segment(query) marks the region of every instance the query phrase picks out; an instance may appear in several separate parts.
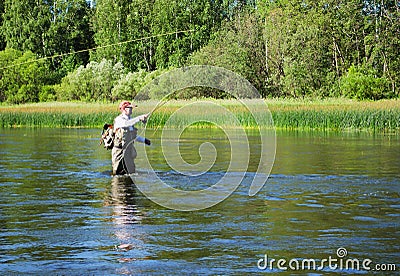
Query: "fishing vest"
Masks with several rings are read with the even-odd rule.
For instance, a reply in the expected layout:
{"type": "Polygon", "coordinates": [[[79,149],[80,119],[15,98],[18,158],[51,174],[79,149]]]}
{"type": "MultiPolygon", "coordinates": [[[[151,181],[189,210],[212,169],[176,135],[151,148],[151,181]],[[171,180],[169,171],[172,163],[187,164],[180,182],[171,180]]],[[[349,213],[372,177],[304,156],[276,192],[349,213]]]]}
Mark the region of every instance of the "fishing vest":
{"type": "Polygon", "coordinates": [[[114,119],[114,134],[115,132],[114,141],[114,147],[119,148],[123,148],[125,145],[130,143],[134,141],[134,140],[137,136],[137,131],[138,131],[134,126],[124,127],[126,122],[131,119],[126,116],[121,115],[114,119]]]}
{"type": "Polygon", "coordinates": [[[123,128],[119,128],[115,130],[114,141],[114,147],[121,148],[122,148],[127,144],[134,141],[137,136],[137,132],[138,130],[134,127],[130,127],[125,129],[123,128]]]}

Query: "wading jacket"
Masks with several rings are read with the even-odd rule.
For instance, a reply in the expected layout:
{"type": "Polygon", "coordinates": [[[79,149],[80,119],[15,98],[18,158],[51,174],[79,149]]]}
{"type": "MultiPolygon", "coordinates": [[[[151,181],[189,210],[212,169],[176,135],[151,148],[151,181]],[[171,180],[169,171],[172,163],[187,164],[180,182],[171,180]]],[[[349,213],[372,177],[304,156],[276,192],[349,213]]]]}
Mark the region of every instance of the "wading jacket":
{"type": "Polygon", "coordinates": [[[131,118],[123,114],[122,114],[115,118],[113,127],[114,129],[115,134],[114,143],[114,147],[121,148],[125,147],[126,145],[135,140],[135,141],[143,143],[145,142],[145,138],[138,135],[137,134],[137,129],[133,126],[140,121],[141,116],[135,117],[136,118],[131,118]]]}

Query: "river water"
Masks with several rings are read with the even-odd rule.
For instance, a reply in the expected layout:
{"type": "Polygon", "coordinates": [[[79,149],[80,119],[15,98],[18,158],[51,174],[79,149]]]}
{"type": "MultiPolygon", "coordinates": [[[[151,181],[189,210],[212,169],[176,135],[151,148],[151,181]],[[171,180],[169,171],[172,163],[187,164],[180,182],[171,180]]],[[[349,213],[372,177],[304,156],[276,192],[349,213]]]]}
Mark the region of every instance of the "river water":
{"type": "MultiPolygon", "coordinates": [[[[243,182],[229,198],[211,208],[192,212],[184,212],[164,208],[147,199],[135,186],[130,177],[111,177],[110,152],[98,146],[99,131],[94,129],[1,129],[0,137],[0,274],[83,275],[192,274],[237,274],[281,272],[318,275],[324,272],[363,273],[377,269],[400,270],[400,139],[398,135],[349,133],[278,131],[276,157],[270,177],[260,192],[252,197],[248,196],[249,185],[258,164],[250,164],[243,182]],[[305,259],[309,267],[300,267],[305,259]],[[311,260],[317,263],[313,268],[311,260]]],[[[198,162],[198,145],[211,141],[219,151],[215,166],[208,172],[194,178],[184,177],[171,169],[161,158],[159,133],[152,134],[152,146],[147,148],[156,171],[174,186],[197,190],[221,177],[229,162],[229,146],[219,130],[188,130],[180,146],[181,155],[189,162],[198,162]]],[[[256,160],[260,140],[258,136],[249,132],[251,160],[256,160]]],[[[145,174],[140,165],[143,152],[138,148],[138,175],[145,174]]]]}

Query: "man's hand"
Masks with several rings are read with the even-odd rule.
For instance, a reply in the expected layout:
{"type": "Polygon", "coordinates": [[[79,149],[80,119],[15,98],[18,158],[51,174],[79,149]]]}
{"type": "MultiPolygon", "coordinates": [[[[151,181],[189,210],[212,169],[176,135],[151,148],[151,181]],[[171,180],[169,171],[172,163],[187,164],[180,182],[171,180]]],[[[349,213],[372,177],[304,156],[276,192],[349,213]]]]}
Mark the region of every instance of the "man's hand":
{"type": "Polygon", "coordinates": [[[140,121],[143,121],[141,122],[145,124],[147,121],[148,116],[149,118],[149,114],[145,114],[143,115],[142,115],[139,117],[140,121]]]}
{"type": "Polygon", "coordinates": [[[145,138],[145,144],[150,146],[151,145],[151,141],[149,139],[145,138]]]}

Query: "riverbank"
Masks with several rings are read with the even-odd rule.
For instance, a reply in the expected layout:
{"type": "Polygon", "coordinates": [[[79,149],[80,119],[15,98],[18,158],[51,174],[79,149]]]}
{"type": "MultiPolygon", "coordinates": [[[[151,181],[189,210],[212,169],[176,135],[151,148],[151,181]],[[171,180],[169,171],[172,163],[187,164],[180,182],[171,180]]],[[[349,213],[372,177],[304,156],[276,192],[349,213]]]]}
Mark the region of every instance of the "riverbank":
{"type": "MultiPolygon", "coordinates": [[[[309,100],[279,99],[267,99],[265,101],[271,113],[276,128],[307,130],[315,129],[322,130],[364,130],[380,132],[398,132],[400,128],[400,100],[364,101],[358,101],[343,99],[309,100]]],[[[0,104],[0,127],[85,127],[92,128],[102,127],[105,122],[112,123],[113,119],[119,114],[116,103],[49,102],[51,103],[37,103],[9,106],[0,104]]],[[[233,127],[230,122],[226,120],[224,110],[228,110],[234,114],[241,126],[248,128],[264,127],[270,125],[266,107],[253,100],[245,100],[243,106],[237,100],[211,100],[183,100],[169,101],[154,111],[148,123],[148,127],[159,127],[164,125],[175,111],[174,120],[169,120],[169,126],[179,128],[191,122],[201,120],[205,115],[207,119],[193,125],[197,127],[209,127],[207,120],[214,122],[218,125],[225,127],[233,127]],[[251,107],[255,116],[262,119],[256,122],[245,106],[251,107]]],[[[157,106],[158,102],[154,101],[139,102],[135,114],[150,113],[157,106]]]]}

